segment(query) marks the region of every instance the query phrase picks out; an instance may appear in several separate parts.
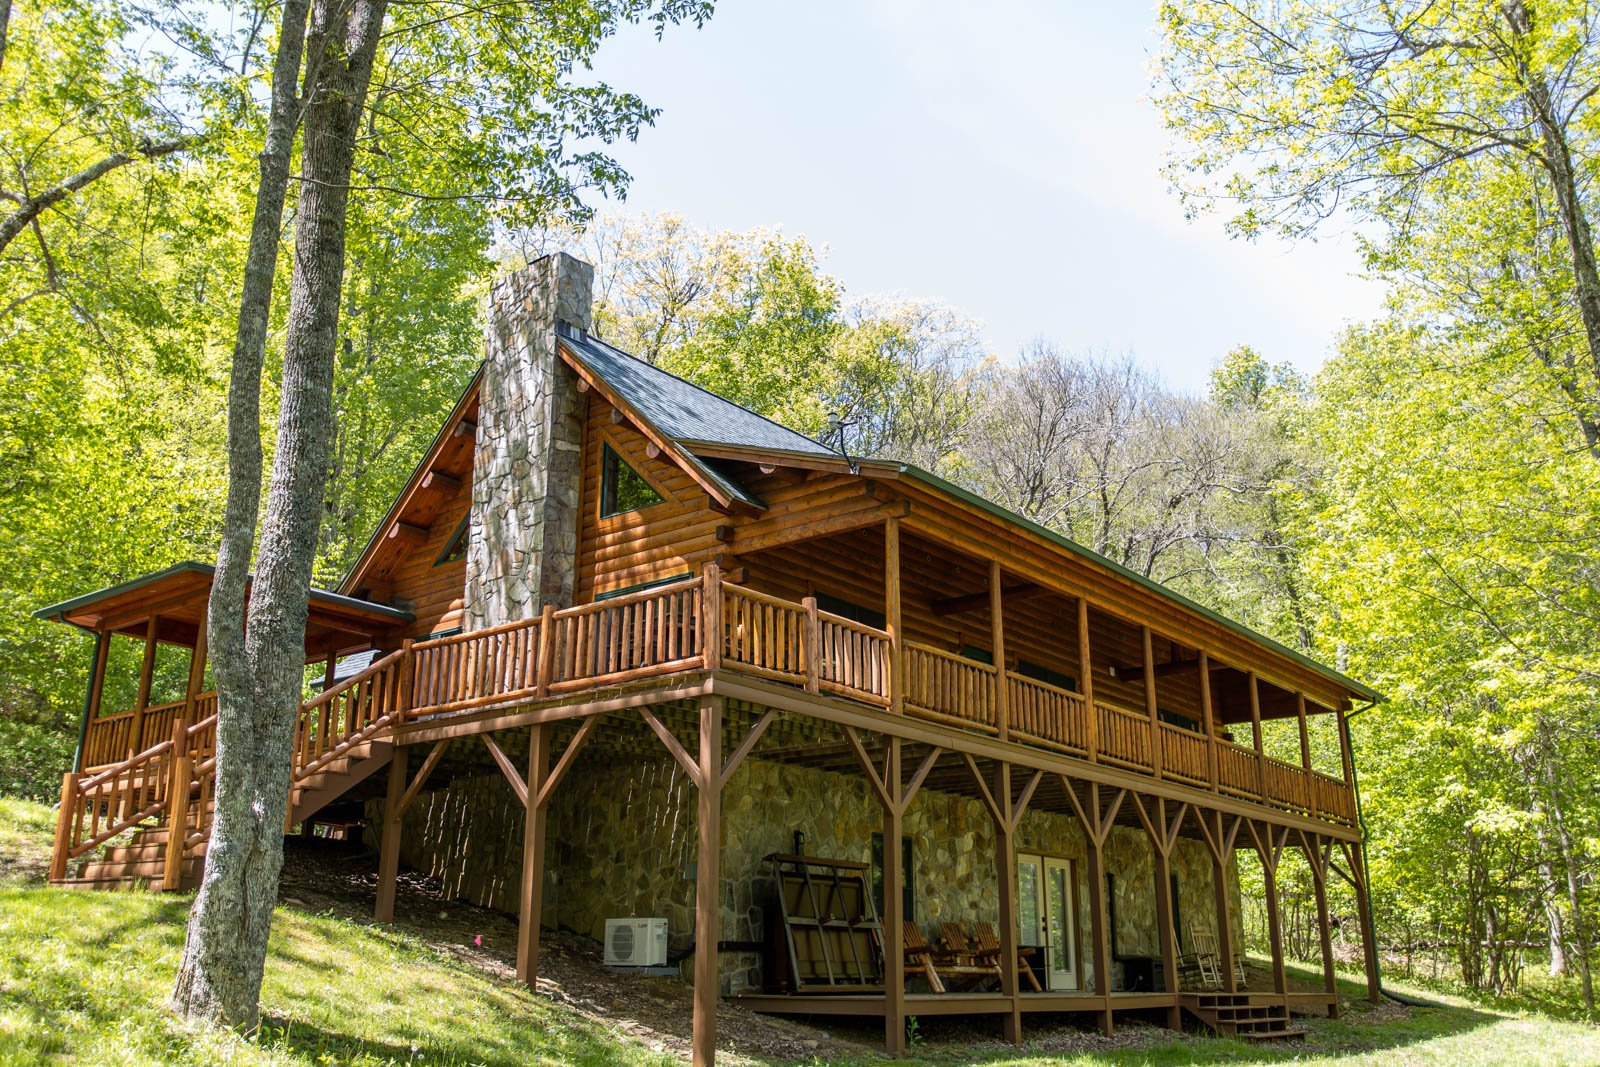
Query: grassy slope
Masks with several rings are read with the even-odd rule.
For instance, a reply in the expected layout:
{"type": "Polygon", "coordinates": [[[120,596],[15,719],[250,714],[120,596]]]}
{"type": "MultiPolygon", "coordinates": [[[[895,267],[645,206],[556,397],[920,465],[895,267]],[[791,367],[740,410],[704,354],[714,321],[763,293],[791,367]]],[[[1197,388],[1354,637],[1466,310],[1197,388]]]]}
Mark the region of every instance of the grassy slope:
{"type": "MultiPolygon", "coordinates": [[[[672,1061],[543,999],[482,976],[414,938],[387,929],[285,907],[279,908],[263,1002],[266,1025],[252,1037],[189,1032],[163,1009],[180,951],[187,896],[50,890],[34,883],[0,887],[0,1066],[53,1060],[112,1064],[650,1064],[672,1061]]],[[[988,1062],[1026,1067],[1049,1064],[1273,1063],[1303,1057],[1301,1063],[1415,1064],[1600,1063],[1600,1030],[1536,1017],[1480,1011],[1456,1001],[1386,1021],[1312,1021],[1313,1036],[1305,1048],[1259,1049],[1228,1041],[1183,1039],[1092,1055],[945,1043],[934,1033],[914,1047],[915,1060],[933,1063],[988,1062]]],[[[35,870],[53,823],[49,808],[0,798],[0,871],[35,870]]]]}

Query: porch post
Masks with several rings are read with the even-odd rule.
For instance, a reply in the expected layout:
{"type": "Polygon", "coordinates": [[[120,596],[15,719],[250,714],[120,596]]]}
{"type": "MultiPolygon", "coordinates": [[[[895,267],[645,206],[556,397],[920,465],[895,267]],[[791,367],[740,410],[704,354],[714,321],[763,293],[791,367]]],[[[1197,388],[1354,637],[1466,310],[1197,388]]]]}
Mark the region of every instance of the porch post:
{"type": "Polygon", "coordinates": [[[1379,949],[1371,907],[1367,874],[1362,856],[1361,842],[1354,842],[1348,850],[1348,854],[1357,902],[1363,945],[1363,955],[1369,1002],[1378,1003],[1382,998],[1381,989],[1379,949]]]}
{"type": "Polygon", "coordinates": [[[1152,645],[1152,633],[1149,626],[1141,626],[1143,675],[1146,709],[1149,720],[1151,766],[1154,777],[1158,779],[1163,778],[1163,748],[1157,698],[1152,645]]]}
{"type": "MultiPolygon", "coordinates": [[[[1098,829],[1085,825],[1086,861],[1091,913],[1093,967],[1096,993],[1102,1000],[1101,1029],[1109,1037],[1113,1031],[1110,982],[1111,971],[1107,905],[1105,897],[1103,843],[1098,829]]],[[[1091,783],[1089,799],[1096,819],[1100,818],[1099,783],[1091,783]]]]}
{"type": "Polygon", "coordinates": [[[1224,815],[1215,812],[1215,848],[1212,854],[1214,895],[1218,926],[1217,941],[1224,992],[1237,993],[1238,985],[1234,967],[1234,951],[1228,881],[1228,869],[1235,856],[1233,844],[1234,833],[1224,833],[1224,815]]]}
{"type": "MultiPolygon", "coordinates": [[[[996,819],[996,849],[1000,955],[1000,990],[1009,1000],[1009,1013],[1004,1017],[1003,1028],[1005,1039],[1015,1044],[1022,1041],[1021,1018],[1017,971],[1018,949],[1017,922],[1017,880],[1015,850],[1015,817],[1010,762],[1000,761],[997,768],[995,801],[998,806],[1000,818],[996,819]]],[[[992,580],[999,577],[997,573],[992,573],[992,580]]]]}
{"type": "Polygon", "coordinates": [[[1266,848],[1261,847],[1259,835],[1252,825],[1263,872],[1264,895],[1266,905],[1274,987],[1274,993],[1285,997],[1287,990],[1282,923],[1277,881],[1279,862],[1281,854],[1278,844],[1278,829],[1268,823],[1266,827],[1268,834],[1266,848]]]}
{"type": "MultiPolygon", "coordinates": [[[[892,516],[885,523],[885,622],[890,644],[890,712],[901,715],[904,705],[904,687],[900,545],[900,520],[892,516]]],[[[815,670],[820,651],[813,651],[810,656],[810,669],[815,670]]],[[[809,600],[814,608],[814,597],[809,600]]]]}
{"type": "Polygon", "coordinates": [[[707,1067],[715,1062],[716,1038],[716,1013],[719,991],[718,943],[720,935],[720,878],[721,754],[723,698],[709,695],[701,700],[698,808],[698,856],[697,865],[693,1027],[692,1046],[695,1067],[707,1067]]]}
{"type": "Polygon", "coordinates": [[[195,704],[203,686],[205,670],[208,654],[208,608],[203,608],[201,614],[195,645],[191,652],[191,659],[186,688],[183,716],[192,725],[194,721],[195,704]]]}
{"type": "Polygon", "coordinates": [[[143,723],[150,696],[155,655],[157,650],[157,632],[160,616],[152,615],[147,621],[145,642],[130,733],[130,756],[143,750],[143,723]]]}
{"type": "Polygon", "coordinates": [[[526,779],[525,827],[522,860],[522,881],[520,894],[518,927],[517,978],[531,989],[536,989],[542,906],[547,806],[537,802],[549,775],[549,761],[552,737],[549,724],[537,724],[530,727],[528,769],[526,779]]]}
{"type": "Polygon", "coordinates": [[[887,794],[882,805],[883,863],[883,891],[882,942],[884,950],[885,984],[885,1049],[892,1057],[904,1053],[906,1040],[904,937],[903,871],[901,841],[903,836],[902,773],[902,739],[896,736],[887,738],[885,763],[887,794]]]}
{"type": "Polygon", "coordinates": [[[1086,749],[1089,762],[1098,762],[1098,712],[1094,703],[1094,696],[1089,628],[1089,606],[1087,600],[1080,596],[1078,600],[1077,620],[1078,624],[1078,650],[1080,683],[1079,687],[1083,695],[1086,708],[1086,749]]]}
{"type": "Polygon", "coordinates": [[[1154,830],[1150,835],[1154,861],[1155,890],[1157,931],[1163,967],[1163,989],[1173,1000],[1167,1008],[1167,1027],[1181,1032],[1181,1012],[1178,1000],[1178,977],[1177,973],[1178,933],[1172,907],[1171,884],[1171,865],[1168,845],[1166,799],[1157,797],[1154,827],[1147,826],[1147,831],[1154,830]]]}
{"type": "Polygon", "coordinates": [[[1198,652],[1199,659],[1198,666],[1203,727],[1206,738],[1208,761],[1207,765],[1210,788],[1214,794],[1219,791],[1217,740],[1215,730],[1215,720],[1210,678],[1210,667],[1208,654],[1203,649],[1198,652]]]}
{"type": "MultiPolygon", "coordinates": [[[[989,574],[989,593],[991,620],[991,642],[995,690],[995,710],[998,740],[1005,741],[1009,739],[1008,687],[1005,660],[1003,613],[1003,577],[1001,567],[997,560],[991,560],[989,574]]],[[[1009,768],[1006,773],[1009,782],[1009,768]]]]}
{"type": "Polygon", "coordinates": [[[1324,990],[1332,998],[1328,1007],[1328,1016],[1335,1019],[1340,1015],[1331,934],[1331,926],[1326,886],[1327,870],[1322,850],[1322,837],[1317,834],[1302,835],[1302,844],[1312,872],[1320,947],[1322,956],[1324,990]]]}
{"type": "Polygon", "coordinates": [[[409,747],[395,745],[389,767],[383,819],[380,834],[380,851],[374,917],[379,922],[393,922],[401,836],[403,827],[403,812],[400,806],[408,784],[409,747]]]}
{"type": "Polygon", "coordinates": [[[1255,763],[1255,785],[1256,799],[1260,800],[1265,798],[1264,786],[1263,747],[1262,725],[1260,712],[1259,689],[1258,679],[1255,671],[1248,673],[1248,690],[1252,727],[1252,735],[1255,763]]]}
{"type": "Polygon", "coordinates": [[[1317,817],[1317,799],[1315,785],[1313,781],[1305,693],[1296,691],[1296,705],[1303,787],[1305,808],[1313,818],[1317,817]]]}
{"type": "Polygon", "coordinates": [[[110,634],[104,631],[96,631],[96,644],[85,694],[83,720],[80,726],[80,734],[73,764],[73,773],[82,772],[85,761],[85,754],[91,724],[98,714],[110,642],[110,634]]]}

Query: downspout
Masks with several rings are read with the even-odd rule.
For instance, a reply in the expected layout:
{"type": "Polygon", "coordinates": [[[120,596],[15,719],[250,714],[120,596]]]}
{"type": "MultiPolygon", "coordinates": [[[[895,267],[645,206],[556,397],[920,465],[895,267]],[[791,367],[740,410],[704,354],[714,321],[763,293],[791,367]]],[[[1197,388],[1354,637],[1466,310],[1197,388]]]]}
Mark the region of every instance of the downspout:
{"type": "Polygon", "coordinates": [[[1360,842],[1363,867],[1368,879],[1368,891],[1366,895],[1366,904],[1368,927],[1373,931],[1375,944],[1371,947],[1378,962],[1375,970],[1378,980],[1378,992],[1382,995],[1403,1004],[1416,1006],[1418,1002],[1402,998],[1384,989],[1382,979],[1381,955],[1377,955],[1379,948],[1377,943],[1375,915],[1373,911],[1370,878],[1371,868],[1367,851],[1367,829],[1359,782],[1359,774],[1350,723],[1354,717],[1375,707],[1379,701],[1374,700],[1344,716],[1345,741],[1350,753],[1352,783],[1357,811],[1358,824],[1362,832],[1360,842]]]}

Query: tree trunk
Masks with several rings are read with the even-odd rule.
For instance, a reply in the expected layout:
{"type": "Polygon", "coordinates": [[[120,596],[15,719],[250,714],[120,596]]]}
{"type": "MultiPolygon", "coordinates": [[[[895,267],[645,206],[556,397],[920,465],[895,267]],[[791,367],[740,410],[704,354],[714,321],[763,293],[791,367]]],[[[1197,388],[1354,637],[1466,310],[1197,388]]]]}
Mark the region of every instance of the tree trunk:
{"type": "MultiPolygon", "coordinates": [[[[301,689],[307,603],[328,463],[334,352],[343,273],[346,206],[354,143],[386,7],[384,0],[316,0],[311,6],[302,172],[276,452],[246,628],[242,610],[260,477],[259,420],[260,348],[246,352],[253,364],[235,368],[230,391],[230,489],[226,529],[212,601],[211,631],[219,693],[216,811],[203,883],[192,916],[173,1003],[186,1017],[224,1025],[249,1026],[257,1020],[270,924],[282,861],[282,840],[291,776],[292,742],[301,689]]],[[[286,71],[286,52],[281,48],[274,78],[274,120],[281,102],[291,100],[299,62],[286,71]]],[[[264,300],[241,309],[240,341],[259,315],[262,337],[270,294],[270,270],[264,300]]],[[[292,124],[286,142],[269,138],[269,149],[292,146],[292,124]]],[[[263,152],[263,183],[276,159],[263,152]]],[[[287,2],[304,13],[304,0],[287,2]]]]}

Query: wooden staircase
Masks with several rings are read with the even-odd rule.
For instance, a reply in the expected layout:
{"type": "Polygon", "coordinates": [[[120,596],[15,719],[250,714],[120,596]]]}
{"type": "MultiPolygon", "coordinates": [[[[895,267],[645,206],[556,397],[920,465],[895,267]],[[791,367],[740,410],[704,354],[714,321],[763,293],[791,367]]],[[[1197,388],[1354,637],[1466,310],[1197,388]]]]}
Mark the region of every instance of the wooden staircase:
{"type": "MultiPolygon", "coordinates": [[[[50,880],[55,885],[94,888],[144,887],[174,890],[197,886],[203,869],[214,809],[216,715],[191,724],[185,718],[174,721],[171,736],[115,765],[65,775],[50,880]]],[[[367,670],[326,690],[302,706],[295,734],[287,827],[308,820],[389,764],[394,750],[392,734],[410,691],[410,656],[402,650],[373,663],[367,670]]]]}
{"type": "Polygon", "coordinates": [[[1180,993],[1180,1001],[1184,1010],[1219,1035],[1251,1041],[1304,1040],[1307,1030],[1291,1026],[1288,1009],[1280,996],[1266,994],[1211,992],[1189,993],[1180,993]]]}

